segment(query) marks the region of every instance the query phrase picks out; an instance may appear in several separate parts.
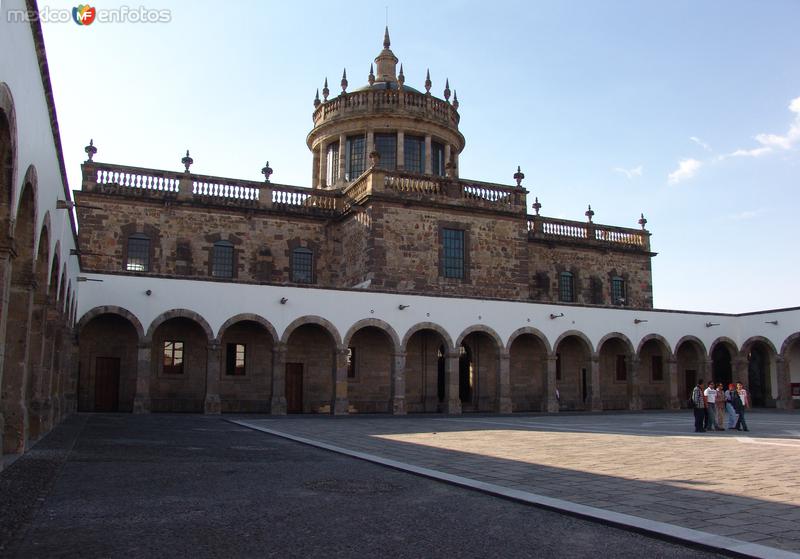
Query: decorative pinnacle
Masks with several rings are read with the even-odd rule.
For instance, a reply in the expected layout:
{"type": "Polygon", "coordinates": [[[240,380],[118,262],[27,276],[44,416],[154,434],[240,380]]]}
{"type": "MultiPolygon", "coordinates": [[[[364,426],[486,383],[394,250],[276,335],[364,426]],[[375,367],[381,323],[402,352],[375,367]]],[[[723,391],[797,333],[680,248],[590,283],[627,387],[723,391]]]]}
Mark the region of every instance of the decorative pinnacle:
{"type": "Polygon", "coordinates": [[[346,92],[346,89],[348,85],[348,83],[346,75],[346,68],[343,70],[343,74],[341,82],[342,92],[346,92]]]}
{"type": "Polygon", "coordinates": [[[449,79],[450,78],[446,79],[446,83],[444,91],[444,94],[445,100],[449,102],[449,100],[451,93],[449,86],[449,79]]]}
{"type": "Polygon", "coordinates": [[[425,88],[427,94],[430,94],[430,91],[432,84],[430,77],[430,73],[428,68],[426,75],[425,88]]]}
{"type": "Polygon", "coordinates": [[[535,200],[534,204],[532,204],[532,208],[533,208],[537,216],[539,215],[542,204],[538,201],[538,197],[536,197],[535,200]]]}
{"type": "Polygon", "coordinates": [[[370,69],[370,70],[368,78],[369,85],[371,86],[373,85],[375,81],[375,77],[373,69],[373,65],[371,62],[370,69]]]}
{"type": "Polygon", "coordinates": [[[515,179],[518,188],[521,188],[521,183],[522,181],[525,177],[524,173],[521,172],[521,169],[519,165],[518,166],[516,173],[514,173],[513,178],[515,179]]]}
{"type": "Polygon", "coordinates": [[[403,66],[401,63],[398,77],[398,81],[400,88],[402,88],[405,81],[405,78],[403,70],[403,66]]]}
{"type": "Polygon", "coordinates": [[[88,157],[87,162],[92,162],[93,158],[93,157],[97,152],[98,151],[96,147],[94,147],[93,143],[93,139],[90,139],[90,141],[89,145],[85,147],[85,150],[84,150],[88,157]]]}
{"type": "Polygon", "coordinates": [[[319,89],[317,88],[314,101],[314,107],[317,108],[321,103],[319,96],[319,89]]]}
{"type": "Polygon", "coordinates": [[[592,219],[595,214],[596,213],[592,210],[591,205],[588,205],[588,209],[585,213],[585,215],[588,219],[589,223],[592,223],[592,219]]]}
{"type": "Polygon", "coordinates": [[[185,157],[182,158],[181,162],[185,167],[185,172],[189,172],[190,167],[193,163],[193,159],[190,157],[189,150],[187,149],[185,157]]]}
{"type": "Polygon", "coordinates": [[[457,93],[455,89],[453,92],[454,96],[453,97],[453,104],[452,102],[453,108],[457,110],[459,106],[459,102],[457,97],[457,93]]]}
{"type": "Polygon", "coordinates": [[[389,49],[390,45],[390,41],[388,29],[388,24],[385,29],[385,31],[383,45],[385,49],[389,49]]]}
{"type": "Polygon", "coordinates": [[[322,89],[324,102],[327,102],[327,99],[329,94],[328,81],[326,76],[325,80],[323,90],[322,89]]]}
{"type": "Polygon", "coordinates": [[[645,230],[645,227],[648,221],[644,216],[642,212],[640,219],[639,218],[638,222],[641,226],[642,230],[645,230]]]}
{"type": "Polygon", "coordinates": [[[267,160],[265,167],[262,168],[261,172],[265,177],[265,182],[268,183],[270,182],[270,177],[273,172],[273,170],[270,166],[268,161],[267,160]]]}

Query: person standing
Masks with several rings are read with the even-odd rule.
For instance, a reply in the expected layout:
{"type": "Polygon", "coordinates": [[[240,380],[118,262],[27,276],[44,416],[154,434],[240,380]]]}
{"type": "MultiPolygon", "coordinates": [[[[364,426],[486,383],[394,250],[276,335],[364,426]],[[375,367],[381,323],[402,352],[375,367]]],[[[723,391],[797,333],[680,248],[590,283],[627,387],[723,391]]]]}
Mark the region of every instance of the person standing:
{"type": "Polygon", "coordinates": [[[716,398],[717,394],[714,382],[709,380],[708,387],[705,389],[704,394],[707,405],[706,409],[707,419],[706,430],[710,431],[717,430],[717,431],[721,430],[716,421],[716,398]]]}
{"type": "Polygon", "coordinates": [[[704,423],[704,419],[706,416],[705,405],[705,400],[703,392],[703,381],[699,380],[697,385],[694,388],[691,395],[691,401],[694,414],[695,432],[705,432],[704,423]]]}
{"type": "Polygon", "coordinates": [[[739,414],[736,426],[737,430],[749,431],[745,418],[745,409],[750,407],[749,399],[749,395],[743,386],[741,382],[737,382],[734,401],[734,410],[739,414]]]}
{"type": "Polygon", "coordinates": [[[736,391],[734,383],[730,383],[725,393],[726,425],[728,429],[734,429],[738,421],[738,416],[734,408],[734,398],[738,397],[736,391]]]}

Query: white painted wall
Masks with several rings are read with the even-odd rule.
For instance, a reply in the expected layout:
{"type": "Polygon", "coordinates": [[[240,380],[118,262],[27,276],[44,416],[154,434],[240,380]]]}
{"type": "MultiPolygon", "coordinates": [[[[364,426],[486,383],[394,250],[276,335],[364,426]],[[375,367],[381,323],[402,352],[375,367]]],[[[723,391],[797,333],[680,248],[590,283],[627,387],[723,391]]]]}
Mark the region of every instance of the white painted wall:
{"type": "MultiPolygon", "coordinates": [[[[51,225],[49,259],[51,267],[56,242],[60,240],[60,274],[65,261],[68,267],[67,273],[73,289],[78,271],[77,258],[69,256],[69,250],[75,247],[68,219],[68,210],[56,210],[56,199],[65,200],[64,187],[58,161],[57,150],[52,134],[49,114],[42,82],[30,23],[11,23],[8,16],[9,10],[27,10],[24,0],[3,0],[0,4],[0,82],[4,82],[10,89],[13,97],[17,126],[17,145],[12,206],[12,216],[16,214],[23,179],[29,166],[34,165],[38,176],[38,196],[36,242],[37,247],[42,226],[48,213],[51,225]]],[[[82,74],[75,79],[85,79],[82,74]]]]}

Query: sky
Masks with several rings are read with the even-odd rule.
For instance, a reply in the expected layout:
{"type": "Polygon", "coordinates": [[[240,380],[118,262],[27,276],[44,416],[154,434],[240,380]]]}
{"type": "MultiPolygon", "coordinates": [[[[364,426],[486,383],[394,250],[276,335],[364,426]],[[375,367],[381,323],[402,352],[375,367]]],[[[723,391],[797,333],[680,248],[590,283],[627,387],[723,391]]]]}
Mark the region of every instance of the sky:
{"type": "MultiPolygon", "coordinates": [[[[96,21],[90,25],[51,21],[43,26],[70,187],[80,189],[84,145],[94,139],[98,161],[181,171],[180,159],[190,148],[197,173],[259,181],[266,160],[274,170],[273,183],[311,185],[312,156],[304,141],[311,128],[314,93],[327,76],[332,96],[338,94],[342,70],[346,67],[350,90],[366,84],[370,64],[381,49],[387,13],[393,51],[403,64],[407,85],[423,90],[426,69],[430,69],[434,94],[441,97],[446,77],[457,92],[466,147],[460,158],[460,177],[511,185],[517,164],[524,170],[529,206],[538,196],[544,216],[581,220],[590,203],[596,223],[634,227],[643,212],[651,236],[655,308],[736,313],[799,306],[800,260],[797,252],[800,173],[800,1],[794,0],[547,1],[393,1],[224,2],[151,0],[90,4],[100,11],[126,6],[165,11],[167,21],[146,23],[96,21]]],[[[70,3],[39,1],[40,9],[73,9],[70,3]]]]}

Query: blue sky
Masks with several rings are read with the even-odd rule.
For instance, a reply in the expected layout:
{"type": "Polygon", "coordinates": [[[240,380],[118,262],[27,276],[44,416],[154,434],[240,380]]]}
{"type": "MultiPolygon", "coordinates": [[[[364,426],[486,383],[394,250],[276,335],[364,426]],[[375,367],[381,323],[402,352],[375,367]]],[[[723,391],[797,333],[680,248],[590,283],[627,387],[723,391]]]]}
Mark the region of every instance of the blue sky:
{"type": "MultiPolygon", "coordinates": [[[[799,305],[800,259],[797,252],[800,166],[800,4],[797,0],[480,2],[364,1],[334,2],[161,2],[143,3],[144,7],[170,10],[170,23],[44,23],[44,31],[71,188],[79,188],[83,147],[94,137],[99,161],[179,170],[181,156],[190,148],[196,172],[257,180],[267,158],[274,170],[273,182],[310,186],[312,157],[304,142],[311,125],[314,92],[327,76],[333,96],[338,93],[342,69],[346,66],[351,89],[366,83],[369,65],[380,50],[388,5],[392,49],[404,65],[407,85],[421,89],[429,67],[435,95],[441,96],[446,77],[459,96],[462,132],[467,142],[459,164],[462,177],[510,184],[517,165],[525,172],[530,204],[538,195],[543,215],[582,220],[588,203],[596,211],[595,222],[634,227],[643,211],[652,236],[655,307],[736,313],[799,305]]],[[[71,8],[73,4],[42,1],[40,7],[71,8]]],[[[113,8],[123,3],[102,2],[97,9],[113,8]]]]}

